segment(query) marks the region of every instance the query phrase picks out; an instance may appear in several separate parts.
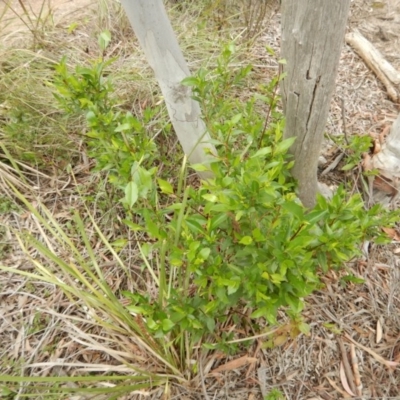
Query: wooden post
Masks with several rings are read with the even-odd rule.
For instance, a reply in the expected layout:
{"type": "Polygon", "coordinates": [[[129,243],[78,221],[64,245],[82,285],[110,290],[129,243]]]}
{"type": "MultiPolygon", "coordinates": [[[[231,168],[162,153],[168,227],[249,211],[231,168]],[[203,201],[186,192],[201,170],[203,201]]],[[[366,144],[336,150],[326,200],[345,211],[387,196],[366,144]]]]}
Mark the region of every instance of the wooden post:
{"type": "Polygon", "coordinates": [[[350,0],[282,0],[282,25],[281,56],[287,61],[282,70],[287,74],[281,84],[282,95],[286,120],[284,138],[296,136],[296,140],[290,151],[294,156],[295,163],[292,172],[299,184],[299,196],[305,207],[314,207],[317,190],[317,163],[335,83],[341,50],[343,43],[349,9],[350,0]]]}
{"type": "MultiPolygon", "coordinates": [[[[150,65],[154,71],[164,97],[170,118],[181,145],[190,162],[194,164],[208,162],[207,150],[216,153],[215,147],[210,142],[210,137],[202,120],[199,104],[192,99],[192,93],[190,88],[181,84],[182,80],[190,75],[189,69],[182,53],[163,4],[162,0],[120,0],[124,8],[135,33],[150,65]]],[[[212,176],[211,172],[203,171],[198,173],[203,179],[212,176]]]]}

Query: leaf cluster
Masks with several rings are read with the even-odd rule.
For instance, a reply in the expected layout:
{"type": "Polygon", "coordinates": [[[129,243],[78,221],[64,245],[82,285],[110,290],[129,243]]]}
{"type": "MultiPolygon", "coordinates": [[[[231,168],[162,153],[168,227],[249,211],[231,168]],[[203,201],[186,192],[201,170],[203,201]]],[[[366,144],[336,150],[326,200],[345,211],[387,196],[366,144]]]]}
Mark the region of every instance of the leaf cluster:
{"type": "MultiPolygon", "coordinates": [[[[73,73],[68,70],[66,57],[55,68],[55,74],[53,84],[55,97],[61,109],[70,114],[81,114],[85,116],[87,124],[86,136],[89,155],[96,160],[96,170],[108,171],[110,181],[118,188],[126,191],[127,185],[134,186],[137,179],[141,178],[140,164],[147,161],[152,164],[157,154],[156,146],[147,131],[146,126],[152,119],[157,110],[146,109],[141,120],[130,112],[124,112],[116,107],[117,99],[113,97],[113,87],[110,79],[105,79],[105,69],[115,60],[96,60],[89,67],[77,66],[73,73]]],[[[130,199],[124,199],[128,204],[133,201],[130,199]]]]}
{"type": "MultiPolygon", "coordinates": [[[[278,310],[283,309],[294,320],[300,321],[305,297],[321,286],[320,275],[332,268],[339,268],[360,253],[360,246],[365,239],[384,240],[379,227],[392,223],[397,218],[376,206],[366,210],[359,195],[349,196],[341,187],[329,201],[320,196],[314,209],[305,209],[296,195],[296,184],[289,173],[294,161],[286,154],[294,139],[283,140],[284,118],[277,108],[279,98],[276,94],[279,76],[266,85],[261,85],[246,99],[239,98],[238,93],[248,84],[251,66],[235,69],[230,66],[235,55],[233,46],[226,46],[214,71],[202,69],[194,76],[184,80],[183,84],[191,87],[195,98],[201,105],[204,119],[218,153],[208,168],[202,164],[191,166],[197,171],[210,168],[214,177],[201,183],[200,188],[187,182],[188,167],[184,163],[168,181],[159,176],[155,161],[157,151],[146,130],[146,122],[129,113],[119,112],[111,95],[111,85],[102,78],[107,62],[96,62],[89,68],[77,68],[74,73],[69,73],[64,59],[57,68],[55,81],[56,97],[67,112],[82,111],[86,114],[90,155],[96,159],[98,168],[111,171],[111,182],[125,191],[124,203],[127,211],[125,222],[134,232],[143,232],[148,241],[138,243],[143,261],[159,290],[157,297],[146,292],[124,293],[132,302],[128,307],[131,312],[142,317],[148,329],[156,337],[170,336],[172,344],[190,336],[190,342],[196,342],[206,333],[215,335],[216,340],[221,338],[216,327],[231,320],[238,324],[260,319],[275,325],[278,310]],[[251,310],[250,314],[243,313],[246,308],[251,310]]],[[[308,329],[300,322],[303,332],[308,329]]]]}

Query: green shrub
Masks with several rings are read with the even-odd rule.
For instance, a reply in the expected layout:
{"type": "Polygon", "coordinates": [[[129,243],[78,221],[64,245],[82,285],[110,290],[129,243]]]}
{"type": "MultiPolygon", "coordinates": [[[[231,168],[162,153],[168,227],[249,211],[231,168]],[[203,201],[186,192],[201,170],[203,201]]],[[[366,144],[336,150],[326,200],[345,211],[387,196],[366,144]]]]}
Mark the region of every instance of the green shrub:
{"type": "MultiPolygon", "coordinates": [[[[158,297],[147,292],[123,293],[131,299],[130,312],[140,316],[156,338],[169,334],[172,342],[189,334],[192,342],[199,340],[205,333],[214,333],[217,340],[222,338],[215,327],[231,318],[237,323],[244,319],[243,309],[251,308],[250,318],[266,320],[270,324],[276,323],[278,309],[282,309],[297,322],[300,330],[306,332],[308,327],[300,319],[305,297],[321,286],[319,276],[330,269],[343,267],[344,263],[359,255],[361,242],[368,239],[384,242],[380,227],[397,219],[377,206],[366,210],[359,195],[348,197],[344,188],[339,188],[331,200],[318,196],[316,207],[310,211],[304,208],[296,195],[296,184],[289,174],[293,162],[286,153],[294,139],[282,140],[285,119],[276,108],[279,99],[276,90],[280,77],[266,85],[262,85],[245,101],[237,95],[248,82],[251,66],[235,69],[229,66],[235,54],[233,46],[224,48],[215,71],[202,70],[182,83],[192,87],[194,95],[202,107],[203,117],[219,153],[210,167],[215,177],[198,185],[189,183],[187,179],[188,167],[176,165],[176,174],[168,178],[160,176],[156,166],[157,150],[146,129],[152,115],[150,110],[146,119],[119,111],[113,98],[111,82],[102,75],[107,62],[98,61],[88,68],[78,67],[73,74],[67,71],[65,59],[56,68],[55,86],[59,103],[66,112],[83,112],[87,117],[89,154],[97,160],[97,169],[110,171],[110,182],[120,189],[126,211],[125,223],[135,232],[142,232],[148,239],[138,244],[146,267],[158,286],[158,297]],[[260,110],[268,109],[267,120],[260,110]]],[[[204,170],[204,165],[193,165],[194,170],[204,170]]]]}

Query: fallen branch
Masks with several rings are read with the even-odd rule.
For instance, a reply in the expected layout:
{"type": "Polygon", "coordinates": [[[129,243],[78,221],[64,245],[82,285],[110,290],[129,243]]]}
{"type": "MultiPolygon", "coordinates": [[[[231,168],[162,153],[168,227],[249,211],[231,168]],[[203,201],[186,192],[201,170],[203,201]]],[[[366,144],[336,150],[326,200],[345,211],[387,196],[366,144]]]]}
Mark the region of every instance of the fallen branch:
{"type": "Polygon", "coordinates": [[[370,69],[375,73],[378,78],[385,86],[389,97],[393,102],[399,102],[400,80],[400,74],[390,63],[385,60],[380,52],[358,31],[354,31],[345,36],[346,41],[357,53],[365,62],[370,69]]]}
{"type": "Polygon", "coordinates": [[[363,350],[370,354],[375,360],[384,365],[390,369],[395,369],[400,363],[398,362],[387,360],[372,350],[361,344],[357,342],[353,339],[347,334],[345,334],[345,338],[358,347],[363,350]]]}

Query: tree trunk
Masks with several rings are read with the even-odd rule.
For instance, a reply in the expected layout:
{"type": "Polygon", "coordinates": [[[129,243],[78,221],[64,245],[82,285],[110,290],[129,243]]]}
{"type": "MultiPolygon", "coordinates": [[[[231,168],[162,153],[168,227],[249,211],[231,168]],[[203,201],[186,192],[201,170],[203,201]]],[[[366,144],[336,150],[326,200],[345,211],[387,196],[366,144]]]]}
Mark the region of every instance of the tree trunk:
{"type": "Polygon", "coordinates": [[[290,151],[294,156],[295,163],[292,172],[299,184],[299,196],[305,207],[314,207],[317,190],[317,163],[335,82],[345,32],[350,0],[282,0],[282,28],[281,51],[282,57],[287,61],[282,70],[287,74],[281,84],[283,102],[286,119],[284,138],[296,136],[296,140],[290,151]]]}
{"type": "MultiPolygon", "coordinates": [[[[199,104],[191,98],[192,94],[190,88],[182,85],[181,81],[191,74],[181,51],[165,10],[162,0],[120,0],[126,12],[135,33],[160,86],[165,100],[170,118],[183,149],[188,158],[190,163],[194,164],[207,162],[206,148],[216,153],[215,148],[209,142],[210,138],[204,123],[200,118],[201,114],[199,104]]],[[[199,172],[202,178],[206,178],[211,175],[206,172],[199,172]]]]}

